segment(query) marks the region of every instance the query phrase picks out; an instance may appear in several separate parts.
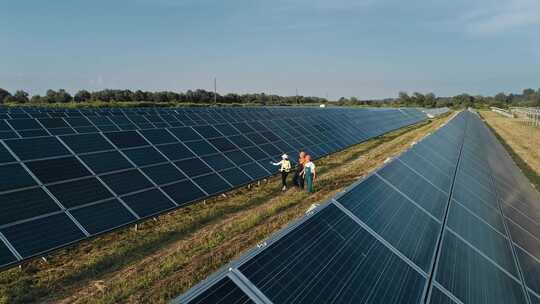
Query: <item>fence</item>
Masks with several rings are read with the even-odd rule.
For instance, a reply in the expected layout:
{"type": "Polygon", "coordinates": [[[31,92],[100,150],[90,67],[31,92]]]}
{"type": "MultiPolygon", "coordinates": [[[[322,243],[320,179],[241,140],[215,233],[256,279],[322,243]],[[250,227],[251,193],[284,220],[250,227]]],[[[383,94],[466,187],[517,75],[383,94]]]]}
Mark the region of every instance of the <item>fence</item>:
{"type": "Polygon", "coordinates": [[[528,125],[534,126],[536,127],[540,127],[540,108],[522,108],[512,107],[514,108],[510,108],[511,113],[519,120],[528,125]]]}

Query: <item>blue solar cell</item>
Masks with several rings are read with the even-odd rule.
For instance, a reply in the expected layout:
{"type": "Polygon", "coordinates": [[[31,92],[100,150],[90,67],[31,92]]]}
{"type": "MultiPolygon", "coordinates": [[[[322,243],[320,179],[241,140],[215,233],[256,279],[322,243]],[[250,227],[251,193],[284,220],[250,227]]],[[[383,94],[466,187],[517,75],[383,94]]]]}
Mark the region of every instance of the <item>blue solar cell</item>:
{"type": "Polygon", "coordinates": [[[71,213],[74,217],[85,229],[85,230],[91,234],[95,234],[116,228],[134,221],[136,219],[118,200],[114,199],[108,201],[84,207],[71,211],[71,213]]]}
{"type": "Polygon", "coordinates": [[[100,134],[81,134],[79,135],[72,135],[62,136],[61,139],[65,142],[68,147],[76,153],[84,153],[101,151],[108,150],[112,150],[115,148],[100,134]]]}
{"type": "Polygon", "coordinates": [[[241,148],[244,148],[249,147],[254,145],[254,143],[253,143],[246,138],[246,137],[242,135],[238,135],[236,136],[232,136],[228,138],[231,141],[237,146],[241,148]]]}
{"type": "Polygon", "coordinates": [[[152,183],[137,170],[131,170],[122,172],[105,175],[101,176],[101,179],[107,184],[109,188],[113,190],[117,195],[121,195],[152,187],[152,183]]]}
{"type": "Polygon", "coordinates": [[[99,181],[93,177],[91,178],[83,179],[59,184],[55,184],[47,187],[50,191],[65,208],[70,208],[89,203],[104,200],[113,196],[113,194],[99,181]]]}
{"type": "Polygon", "coordinates": [[[156,189],[153,189],[148,191],[142,192],[132,195],[127,196],[123,198],[124,202],[136,213],[141,217],[147,217],[170,209],[175,207],[175,204],[170,201],[163,193],[156,189]]]}
{"type": "Polygon", "coordinates": [[[188,180],[185,180],[162,188],[178,205],[182,205],[201,199],[205,196],[205,193],[200,190],[194,183],[188,180]]]}
{"type": "Polygon", "coordinates": [[[195,131],[207,139],[212,138],[220,137],[222,135],[212,126],[208,126],[210,125],[206,126],[195,126],[192,128],[196,130],[195,131]]]}
{"type": "Polygon", "coordinates": [[[18,131],[19,135],[23,138],[44,137],[47,136],[49,136],[49,132],[48,134],[47,131],[43,129],[37,129],[35,130],[26,130],[18,131]]]}
{"type": "Polygon", "coordinates": [[[65,157],[67,158],[62,158],[29,162],[25,164],[42,183],[49,183],[92,175],[75,157],[65,157]]]}
{"type": "Polygon", "coordinates": [[[81,155],[80,157],[85,164],[96,174],[100,174],[125,169],[131,168],[133,167],[129,161],[117,151],[106,152],[86,155],[81,155]]]}
{"type": "Polygon", "coordinates": [[[66,214],[61,213],[42,218],[1,229],[1,231],[20,254],[24,257],[30,257],[71,243],[82,239],[86,236],[83,233],[66,214]]]}
{"type": "Polygon", "coordinates": [[[149,143],[145,140],[135,131],[124,131],[120,132],[114,132],[104,133],[105,136],[114,144],[121,149],[125,148],[129,148],[149,145],[149,143]]]}
{"type": "Polygon", "coordinates": [[[250,127],[250,126],[245,123],[241,122],[237,123],[234,123],[232,124],[234,127],[240,131],[240,133],[245,133],[254,132],[255,130],[250,127]]]}
{"type": "Polygon", "coordinates": [[[75,128],[80,127],[85,127],[92,126],[91,122],[85,117],[67,117],[63,119],[71,126],[75,128]]]}
{"type": "Polygon", "coordinates": [[[205,141],[192,141],[190,142],[186,142],[185,145],[190,149],[197,155],[200,156],[218,153],[218,151],[205,141]]]}
{"type": "Polygon", "coordinates": [[[228,151],[234,150],[237,148],[236,147],[232,142],[227,139],[223,137],[219,138],[214,138],[209,140],[210,143],[219,150],[223,152],[228,151]]]}
{"type": "Polygon", "coordinates": [[[15,133],[16,132],[11,131],[0,131],[0,139],[12,139],[20,137],[15,133]]]}
{"type": "Polygon", "coordinates": [[[250,140],[257,145],[259,145],[267,143],[268,141],[263,137],[260,134],[256,133],[249,133],[244,135],[250,140]]]}
{"type": "Polygon", "coordinates": [[[215,128],[224,135],[226,136],[230,136],[234,135],[239,134],[238,130],[237,130],[229,124],[217,124],[219,125],[214,125],[215,128]]]}
{"type": "Polygon", "coordinates": [[[251,157],[256,160],[260,160],[270,157],[260,149],[257,147],[251,147],[243,149],[245,153],[246,153],[251,157]]]}
{"type": "Polygon", "coordinates": [[[12,162],[16,161],[15,160],[15,159],[8,151],[4,146],[0,145],[0,164],[12,162]]]}
{"type": "Polygon", "coordinates": [[[523,270],[523,273],[526,285],[536,293],[540,293],[540,278],[538,275],[540,272],[540,263],[538,258],[533,257],[533,255],[516,246],[515,246],[517,257],[519,261],[520,265],[523,270]]]}
{"type": "Polygon", "coordinates": [[[239,150],[234,150],[236,151],[225,152],[224,155],[226,156],[233,162],[238,166],[249,163],[253,161],[248,155],[243,152],[239,150]]]}
{"type": "Polygon", "coordinates": [[[192,177],[212,172],[212,169],[209,167],[199,159],[195,158],[191,159],[189,159],[175,162],[175,165],[177,165],[179,169],[180,169],[186,174],[191,177],[192,177]]]}
{"type": "Polygon", "coordinates": [[[9,124],[16,130],[23,130],[38,129],[42,129],[41,125],[34,119],[25,118],[21,119],[13,119],[9,121],[9,124]]]}
{"type": "Polygon", "coordinates": [[[145,148],[140,148],[127,150],[123,150],[123,153],[134,163],[138,166],[142,166],[160,163],[168,161],[156,150],[152,147],[143,147],[145,148]]]}
{"type": "Polygon", "coordinates": [[[15,256],[14,256],[3,242],[0,242],[0,267],[2,267],[14,262],[16,262],[16,260],[15,256]]]}
{"type": "Polygon", "coordinates": [[[509,244],[504,235],[498,232],[484,223],[479,219],[458,204],[453,203],[450,207],[447,226],[460,236],[485,254],[499,265],[510,273],[517,277],[518,275],[517,271],[509,244]]]}
{"type": "Polygon", "coordinates": [[[177,144],[173,144],[161,145],[157,147],[167,158],[173,161],[188,158],[194,157],[195,155],[181,143],[175,143],[177,144]]]}
{"type": "Polygon", "coordinates": [[[252,179],[244,173],[238,168],[232,168],[220,172],[220,175],[232,185],[236,187],[242,185],[246,184],[252,181],[252,179]]]}
{"type": "Polygon", "coordinates": [[[67,128],[70,126],[61,118],[41,118],[37,120],[47,129],[56,128],[67,128]]]}
{"type": "Polygon", "coordinates": [[[240,271],[267,297],[275,303],[419,303],[421,299],[425,278],[411,268],[352,220],[334,206],[330,206],[308,220],[304,225],[300,226],[239,267],[240,271]]]}
{"type": "Polygon", "coordinates": [[[455,295],[458,299],[464,303],[526,303],[522,289],[519,283],[515,281],[489,261],[451,233],[446,232],[444,236],[442,251],[438,267],[436,278],[437,282],[455,295]]]}
{"type": "Polygon", "coordinates": [[[177,128],[173,128],[169,129],[170,132],[180,140],[183,141],[198,140],[203,139],[190,127],[175,127],[177,128]]]}
{"type": "Polygon", "coordinates": [[[269,174],[265,169],[258,164],[256,163],[251,163],[244,165],[240,166],[241,169],[248,174],[251,178],[256,179],[267,177],[269,174]]]}
{"type": "Polygon", "coordinates": [[[153,129],[151,130],[141,130],[140,133],[149,141],[153,144],[156,145],[168,143],[173,143],[178,141],[177,139],[164,129],[153,129]]]}
{"type": "Polygon", "coordinates": [[[7,165],[0,165],[0,192],[10,190],[32,186],[37,184],[33,178],[29,174],[20,164],[11,164],[7,165]]]}
{"type": "Polygon", "coordinates": [[[391,183],[402,192],[434,216],[440,220],[442,220],[445,207],[448,201],[448,194],[440,191],[420,176],[398,161],[394,161],[386,166],[377,173],[391,183]]]}
{"type": "Polygon", "coordinates": [[[226,181],[221,178],[221,177],[214,173],[212,174],[201,176],[194,179],[194,182],[198,184],[205,192],[211,195],[223,192],[232,188],[228,185],[226,181]]]}
{"type": "Polygon", "coordinates": [[[40,188],[34,188],[26,190],[8,193],[0,195],[0,226],[10,223],[42,215],[48,213],[61,210],[55,201],[40,188]]]}
{"type": "Polygon", "coordinates": [[[218,303],[243,304],[247,304],[254,303],[232,280],[227,277],[224,277],[202,293],[187,303],[192,304],[218,303]]]}
{"type": "Polygon", "coordinates": [[[66,155],[70,154],[68,150],[54,137],[44,137],[42,138],[24,139],[20,139],[6,140],[5,142],[12,151],[23,161],[27,160],[36,159],[66,155]]]}
{"type": "Polygon", "coordinates": [[[187,178],[186,176],[171,164],[164,164],[148,167],[143,168],[142,171],[158,185],[160,185],[182,180],[187,178]]]}
{"type": "Polygon", "coordinates": [[[223,155],[219,154],[214,155],[202,157],[203,161],[216,171],[219,171],[233,167],[235,165],[228,160],[223,155]]]}
{"type": "Polygon", "coordinates": [[[344,196],[339,198],[338,201],[372,229],[399,250],[406,256],[427,272],[431,266],[432,257],[440,230],[440,224],[385,183],[378,177],[374,175],[365,181],[347,192],[344,196]]]}
{"type": "Polygon", "coordinates": [[[434,288],[430,298],[430,304],[457,304],[441,291],[440,290],[438,287],[436,287],[434,288]]]}

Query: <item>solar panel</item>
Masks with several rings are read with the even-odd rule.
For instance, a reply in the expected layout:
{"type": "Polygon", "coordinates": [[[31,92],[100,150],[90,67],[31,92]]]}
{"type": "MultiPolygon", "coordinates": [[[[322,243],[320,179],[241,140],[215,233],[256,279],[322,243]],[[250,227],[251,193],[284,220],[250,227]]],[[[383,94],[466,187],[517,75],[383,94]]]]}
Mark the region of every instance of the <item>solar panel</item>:
{"type": "Polygon", "coordinates": [[[316,158],[339,150],[369,138],[370,134],[377,135],[426,119],[425,115],[412,115],[396,109],[377,111],[366,109],[324,109],[300,108],[228,108],[166,109],[144,108],[114,109],[84,109],[8,108],[0,118],[0,197],[3,216],[0,225],[0,267],[14,264],[72,243],[196,201],[269,176],[278,171],[269,161],[277,161],[282,153],[289,153],[293,159],[298,149],[305,149],[316,158]],[[39,243],[40,233],[51,234],[46,241],[39,243]],[[32,236],[33,228],[43,230],[32,236]]]}
{"type": "MultiPolygon", "coordinates": [[[[230,264],[174,301],[176,303],[190,303],[225,285],[220,282],[226,278],[234,279],[234,285],[228,285],[226,290],[231,291],[241,287],[246,292],[227,299],[232,302],[243,297],[257,295],[256,303],[294,303],[538,303],[540,273],[539,208],[540,196],[519,171],[507,153],[490,131],[474,113],[462,112],[437,131],[369,176],[354,184],[344,192],[262,243],[246,255],[230,264]]],[[[218,303],[217,299],[209,298],[205,303],[218,303]]]]}

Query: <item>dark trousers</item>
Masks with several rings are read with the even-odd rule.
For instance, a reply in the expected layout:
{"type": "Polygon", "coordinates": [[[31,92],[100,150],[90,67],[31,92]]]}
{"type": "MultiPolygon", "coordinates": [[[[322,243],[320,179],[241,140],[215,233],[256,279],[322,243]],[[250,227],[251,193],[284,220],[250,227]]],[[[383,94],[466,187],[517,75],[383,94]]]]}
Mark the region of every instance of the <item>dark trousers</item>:
{"type": "Polygon", "coordinates": [[[293,184],[298,187],[300,188],[304,188],[304,180],[300,174],[303,171],[301,170],[297,170],[293,178],[293,184]]]}
{"type": "Polygon", "coordinates": [[[281,173],[282,181],[282,186],[286,187],[287,186],[286,181],[287,177],[289,173],[289,172],[282,171],[281,173]]]}

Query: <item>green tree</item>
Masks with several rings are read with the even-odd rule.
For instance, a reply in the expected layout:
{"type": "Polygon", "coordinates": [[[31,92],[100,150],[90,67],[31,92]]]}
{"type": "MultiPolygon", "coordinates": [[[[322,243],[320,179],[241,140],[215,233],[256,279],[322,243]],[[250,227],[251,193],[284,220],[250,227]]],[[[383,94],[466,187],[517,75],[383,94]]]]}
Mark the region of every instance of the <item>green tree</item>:
{"type": "Polygon", "coordinates": [[[17,90],[13,96],[15,98],[15,102],[23,104],[24,103],[28,103],[29,101],[28,97],[29,95],[28,93],[22,90],[17,90]]]}
{"type": "Polygon", "coordinates": [[[72,101],[72,96],[67,92],[63,89],[60,89],[56,94],[54,101],[57,103],[67,103],[72,101]]]}
{"type": "Polygon", "coordinates": [[[398,95],[398,99],[400,104],[407,105],[411,103],[411,99],[409,95],[405,92],[401,91],[398,95]]]}
{"type": "Polygon", "coordinates": [[[30,103],[34,103],[37,104],[43,102],[42,97],[39,95],[33,95],[30,100],[30,103]]]}
{"type": "Polygon", "coordinates": [[[2,104],[3,103],[5,98],[9,96],[11,96],[11,95],[7,90],[0,88],[0,104],[2,104]]]}
{"type": "Polygon", "coordinates": [[[436,105],[436,97],[434,93],[427,93],[424,97],[424,106],[430,108],[434,108],[436,105]]]}
{"type": "Polygon", "coordinates": [[[75,102],[86,102],[90,100],[91,98],[91,93],[86,90],[80,90],[75,94],[74,99],[75,102]]]}

